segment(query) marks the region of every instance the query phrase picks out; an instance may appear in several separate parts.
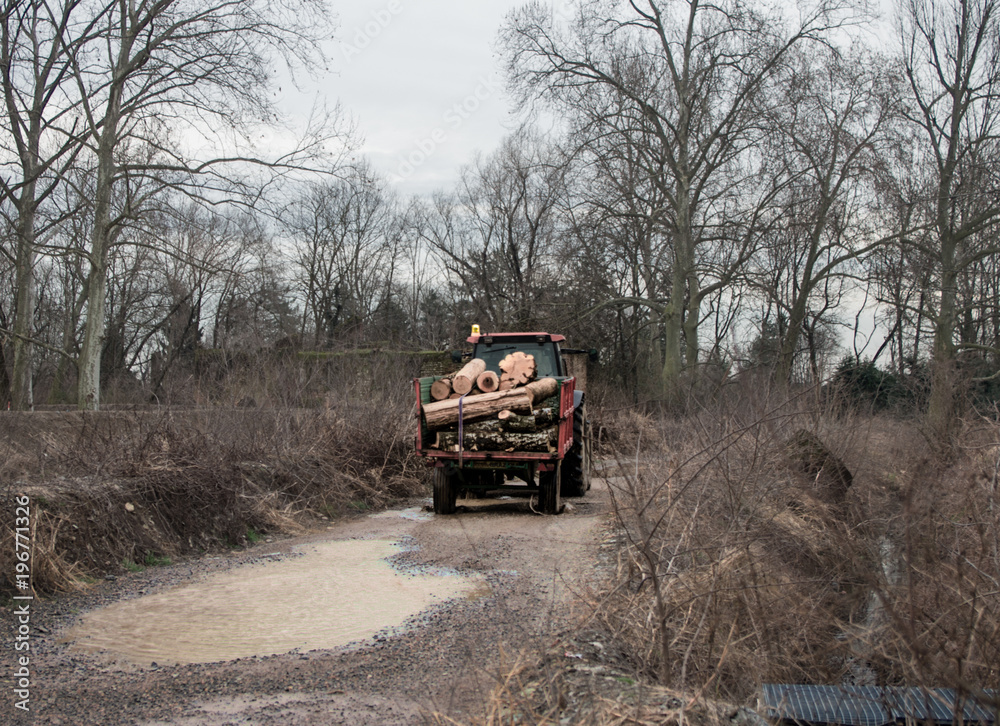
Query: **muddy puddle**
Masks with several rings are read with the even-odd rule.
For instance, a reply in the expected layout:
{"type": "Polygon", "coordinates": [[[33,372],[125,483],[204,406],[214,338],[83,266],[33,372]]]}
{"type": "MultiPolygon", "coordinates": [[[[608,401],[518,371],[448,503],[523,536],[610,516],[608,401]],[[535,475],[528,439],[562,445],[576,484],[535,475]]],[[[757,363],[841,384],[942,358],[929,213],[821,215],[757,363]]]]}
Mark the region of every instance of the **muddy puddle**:
{"type": "Polygon", "coordinates": [[[399,518],[414,521],[430,521],[434,516],[431,512],[427,511],[425,507],[418,506],[400,510],[390,510],[370,515],[374,519],[390,519],[399,518]]]}
{"type": "Polygon", "coordinates": [[[400,552],[400,545],[390,540],[349,540],[313,544],[297,548],[295,556],[223,572],[158,593],[115,604],[87,614],[65,635],[72,649],[107,652],[139,664],[205,663],[254,656],[339,647],[403,625],[407,619],[431,606],[456,597],[478,597],[483,586],[477,580],[447,573],[404,572],[392,567],[386,559],[400,552]]]}

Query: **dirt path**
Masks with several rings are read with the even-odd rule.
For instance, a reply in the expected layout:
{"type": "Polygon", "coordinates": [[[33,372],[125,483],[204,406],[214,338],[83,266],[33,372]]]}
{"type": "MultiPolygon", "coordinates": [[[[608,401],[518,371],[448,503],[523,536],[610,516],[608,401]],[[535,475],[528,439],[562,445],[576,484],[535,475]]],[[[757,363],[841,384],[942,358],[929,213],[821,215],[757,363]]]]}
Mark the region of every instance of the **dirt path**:
{"type": "Polygon", "coordinates": [[[265,545],[232,557],[188,561],[167,567],[160,567],[96,586],[91,593],[38,606],[36,620],[45,630],[37,633],[32,721],[41,724],[406,724],[432,722],[435,712],[466,720],[480,715],[503,652],[509,655],[547,640],[568,622],[573,590],[595,577],[598,545],[609,510],[607,491],[599,479],[584,500],[571,500],[569,511],[555,518],[532,514],[525,500],[475,500],[451,517],[372,516],[334,525],[322,533],[265,545]],[[379,635],[360,646],[193,665],[141,666],[80,652],[59,641],[80,615],[114,601],[158,592],[218,570],[237,568],[260,560],[263,554],[321,541],[388,538],[416,545],[397,557],[403,565],[442,567],[479,575],[483,584],[471,595],[424,612],[414,625],[399,635],[379,635]]]}

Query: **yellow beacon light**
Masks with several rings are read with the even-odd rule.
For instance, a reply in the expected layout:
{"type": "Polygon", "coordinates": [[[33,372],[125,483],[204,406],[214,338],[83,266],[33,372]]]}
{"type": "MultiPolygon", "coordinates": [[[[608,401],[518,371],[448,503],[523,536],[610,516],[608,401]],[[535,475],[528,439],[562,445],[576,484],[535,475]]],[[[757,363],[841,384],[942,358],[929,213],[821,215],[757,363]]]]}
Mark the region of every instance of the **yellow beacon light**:
{"type": "Polygon", "coordinates": [[[474,335],[479,335],[480,333],[480,327],[478,324],[474,324],[473,326],[472,324],[471,334],[474,335]]]}

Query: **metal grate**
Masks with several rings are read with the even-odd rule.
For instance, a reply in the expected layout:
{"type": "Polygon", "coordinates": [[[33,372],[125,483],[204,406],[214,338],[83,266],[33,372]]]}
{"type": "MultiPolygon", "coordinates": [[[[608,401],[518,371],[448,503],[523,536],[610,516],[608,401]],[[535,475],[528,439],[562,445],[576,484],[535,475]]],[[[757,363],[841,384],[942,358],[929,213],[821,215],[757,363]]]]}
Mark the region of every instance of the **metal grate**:
{"type": "MultiPolygon", "coordinates": [[[[961,719],[965,724],[987,726],[996,723],[996,709],[967,697],[956,703],[956,692],[951,689],[933,689],[851,686],[818,686],[767,684],[762,686],[760,704],[762,712],[769,717],[801,724],[856,726],[884,726],[888,724],[917,721],[926,723],[949,724],[960,721],[956,716],[961,711],[961,719]]],[[[995,700],[997,695],[987,690],[986,697],[995,700]]]]}
{"type": "Polygon", "coordinates": [[[762,687],[762,706],[767,716],[801,723],[818,724],[842,724],[846,726],[882,726],[893,721],[892,715],[883,703],[881,689],[872,687],[859,687],[853,686],[837,687],[767,684],[762,687]]]}

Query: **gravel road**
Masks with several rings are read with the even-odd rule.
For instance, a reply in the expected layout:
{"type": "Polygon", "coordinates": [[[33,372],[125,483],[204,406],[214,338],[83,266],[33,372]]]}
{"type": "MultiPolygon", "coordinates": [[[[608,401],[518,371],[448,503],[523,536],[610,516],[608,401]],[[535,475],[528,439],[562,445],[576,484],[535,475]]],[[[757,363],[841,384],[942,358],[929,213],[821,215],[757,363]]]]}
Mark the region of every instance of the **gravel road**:
{"type": "MultiPolygon", "coordinates": [[[[372,516],[341,522],[305,536],[277,541],[224,557],[193,559],[99,583],[86,593],[35,604],[33,615],[31,715],[14,711],[10,698],[0,708],[0,723],[75,724],[333,724],[382,725],[436,723],[436,714],[467,722],[481,716],[503,654],[546,644],[572,621],[573,592],[596,576],[598,544],[609,514],[608,492],[598,479],[583,500],[570,500],[568,511],[554,518],[533,514],[524,499],[471,500],[454,516],[372,516]],[[442,567],[479,575],[488,586],[477,588],[475,597],[463,597],[422,612],[400,633],[384,632],[366,641],[336,650],[318,650],[205,664],[138,666],[106,655],[82,653],[64,642],[66,632],[81,615],[113,602],[158,592],[220,570],[233,570],[261,560],[263,555],[322,540],[400,538],[413,546],[394,558],[400,567],[442,567]]],[[[13,653],[9,626],[2,633],[4,653],[13,653]]]]}

